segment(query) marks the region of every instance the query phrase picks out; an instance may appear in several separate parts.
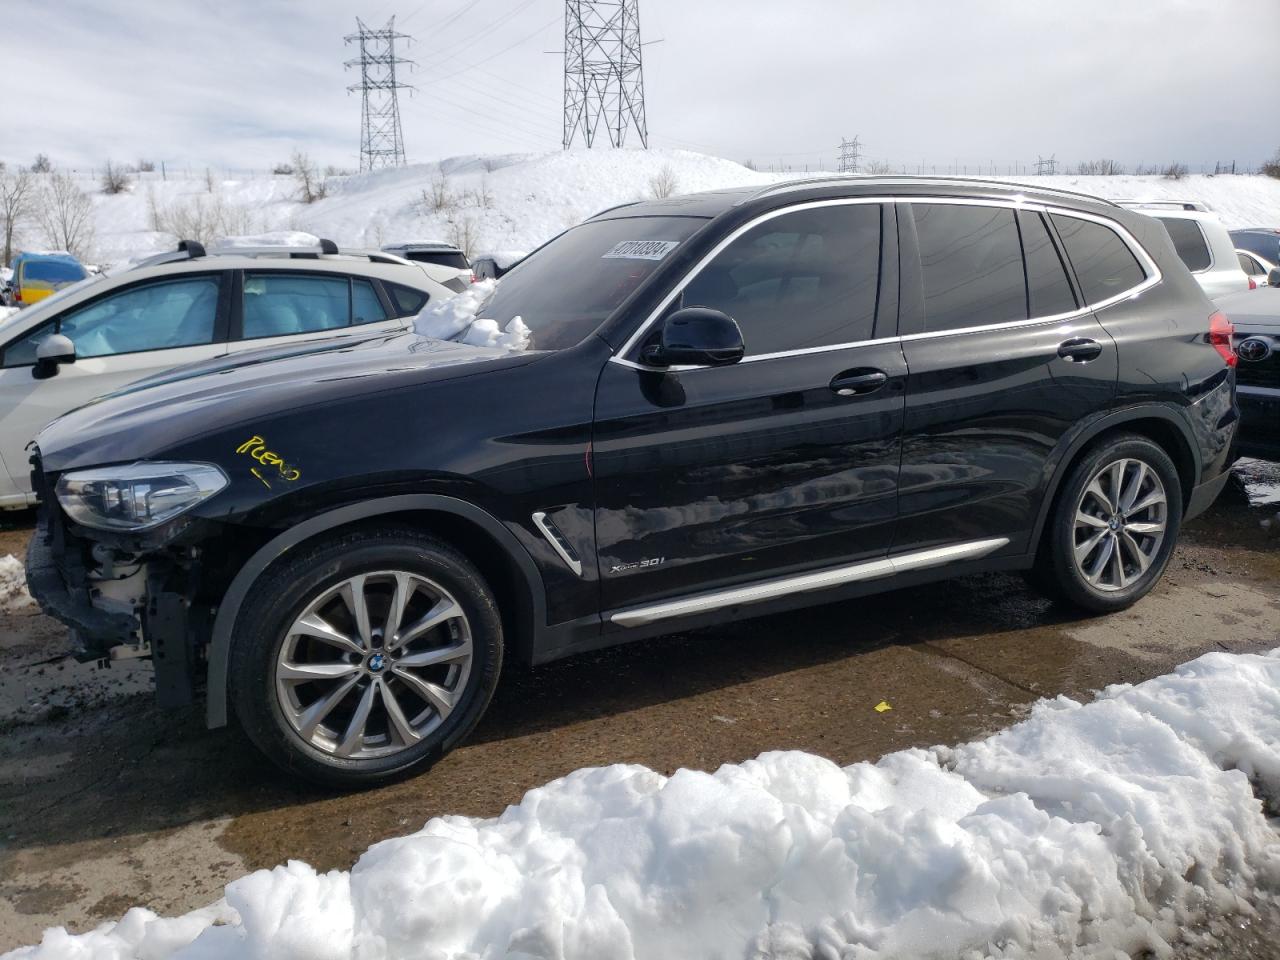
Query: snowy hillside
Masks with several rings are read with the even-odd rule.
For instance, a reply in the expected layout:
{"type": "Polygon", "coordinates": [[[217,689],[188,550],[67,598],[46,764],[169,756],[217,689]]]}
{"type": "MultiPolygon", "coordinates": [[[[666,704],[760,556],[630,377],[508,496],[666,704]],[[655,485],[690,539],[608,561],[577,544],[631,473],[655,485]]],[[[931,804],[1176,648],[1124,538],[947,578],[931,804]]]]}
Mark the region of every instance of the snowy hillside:
{"type": "Polygon", "coordinates": [[[905,751],[843,769],[820,757],[799,752],[773,753],[710,773],[682,769],[669,778],[635,764],[582,770],[532,791],[497,819],[437,818],[415,834],[377,843],[347,872],[319,873],[300,861],[254,873],[228,885],[225,900],[180,918],[162,920],[141,907],[80,937],[50,929],[40,945],[10,953],[12,960],[305,958],[325,960],[469,957],[586,960],[656,958],[847,958],[1169,956],[1177,932],[1207,914],[1249,913],[1251,901],[1280,889],[1280,842],[1267,814],[1280,794],[1280,650],[1267,655],[1211,654],[1137,687],[1115,686],[1086,706],[1064,698],[1039,702],[1027,720],[984,741],[951,748],[905,751]]]}
{"type": "MultiPolygon", "coordinates": [[[[456,158],[370,174],[329,179],[329,195],[309,206],[296,201],[297,185],[289,176],[262,175],[243,179],[173,175],[164,181],[152,173],[135,182],[127,193],[106,197],[92,178],[82,179],[80,187],[93,195],[96,230],[95,259],[111,264],[173,245],[177,233],[211,241],[217,235],[299,230],[326,237],[348,247],[377,247],[394,242],[437,240],[456,242],[474,252],[531,249],[563,229],[606,207],[654,195],[667,173],[676,194],[742,185],[762,185],[794,176],[755,172],[735,162],[686,151],[577,150],[568,152],[456,158]]],[[[1207,201],[1230,227],[1280,224],[1280,181],[1260,176],[1194,175],[1175,182],[1158,176],[1064,176],[1015,178],[1112,198],[1175,198],[1207,201]]]]}

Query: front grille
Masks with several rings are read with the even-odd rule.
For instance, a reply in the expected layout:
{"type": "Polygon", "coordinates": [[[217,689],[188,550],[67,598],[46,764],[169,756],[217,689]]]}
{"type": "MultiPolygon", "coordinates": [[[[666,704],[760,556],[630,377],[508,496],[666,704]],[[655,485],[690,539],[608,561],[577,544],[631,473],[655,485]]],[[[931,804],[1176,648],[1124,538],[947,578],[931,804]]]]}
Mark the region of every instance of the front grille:
{"type": "Polygon", "coordinates": [[[1252,362],[1240,359],[1237,365],[1237,383],[1244,385],[1266,387],[1280,389],[1280,353],[1273,352],[1269,357],[1261,361],[1252,362]]]}

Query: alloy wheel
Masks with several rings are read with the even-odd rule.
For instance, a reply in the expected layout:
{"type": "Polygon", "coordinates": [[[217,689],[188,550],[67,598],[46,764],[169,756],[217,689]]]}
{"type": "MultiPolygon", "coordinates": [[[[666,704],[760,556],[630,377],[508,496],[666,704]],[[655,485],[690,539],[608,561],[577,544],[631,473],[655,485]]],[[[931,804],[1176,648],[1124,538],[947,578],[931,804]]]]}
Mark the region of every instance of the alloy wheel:
{"type": "Polygon", "coordinates": [[[1101,591],[1112,592],[1127,588],[1143,576],[1154,562],[1165,539],[1168,511],[1165,487],[1157,472],[1144,461],[1136,459],[1119,459],[1101,467],[1086,486],[1076,507],[1073,529],[1073,554],[1077,570],[1088,584],[1101,591]]]}
{"type": "Polygon", "coordinates": [[[335,757],[354,760],[382,757],[411,748],[437,729],[455,708],[466,686],[474,657],[469,619],[458,601],[442,585],[413,572],[394,570],[356,575],[326,589],[307,604],[288,629],[275,662],[275,685],[285,719],[304,742],[335,757]]]}

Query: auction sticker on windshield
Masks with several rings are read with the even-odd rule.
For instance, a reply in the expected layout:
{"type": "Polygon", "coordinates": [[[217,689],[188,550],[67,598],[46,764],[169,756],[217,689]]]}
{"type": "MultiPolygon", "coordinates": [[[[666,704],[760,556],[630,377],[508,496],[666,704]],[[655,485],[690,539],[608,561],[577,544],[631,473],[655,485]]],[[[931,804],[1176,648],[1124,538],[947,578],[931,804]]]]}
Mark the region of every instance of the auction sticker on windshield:
{"type": "Polygon", "coordinates": [[[662,260],[668,253],[679,245],[679,241],[643,240],[621,241],[603,255],[601,259],[621,259],[662,260]]]}

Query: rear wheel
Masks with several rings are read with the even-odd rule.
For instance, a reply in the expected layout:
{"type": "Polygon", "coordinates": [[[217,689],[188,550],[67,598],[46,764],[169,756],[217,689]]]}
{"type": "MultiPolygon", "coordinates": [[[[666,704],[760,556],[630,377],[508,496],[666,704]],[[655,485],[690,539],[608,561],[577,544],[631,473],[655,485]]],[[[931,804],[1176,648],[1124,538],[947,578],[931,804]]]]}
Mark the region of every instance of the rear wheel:
{"type": "Polygon", "coordinates": [[[280,766],[322,783],[343,786],[371,785],[427,768],[475,726],[493,694],[502,661],[501,621],[491,592],[474,566],[447,545],[411,530],[374,529],[352,532],[317,545],[268,572],[245,601],[231,663],[231,696],[238,716],[252,740],[280,766]]]}
{"type": "Polygon", "coordinates": [[[1175,545],[1182,514],[1181,485],[1175,465],[1164,450],[1148,438],[1122,434],[1102,442],[1076,464],[1060,492],[1046,531],[1047,541],[1037,563],[1036,582],[1065,599],[1093,612],[1110,612],[1126,608],[1148,593],[1162,574],[1175,545]]]}

